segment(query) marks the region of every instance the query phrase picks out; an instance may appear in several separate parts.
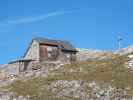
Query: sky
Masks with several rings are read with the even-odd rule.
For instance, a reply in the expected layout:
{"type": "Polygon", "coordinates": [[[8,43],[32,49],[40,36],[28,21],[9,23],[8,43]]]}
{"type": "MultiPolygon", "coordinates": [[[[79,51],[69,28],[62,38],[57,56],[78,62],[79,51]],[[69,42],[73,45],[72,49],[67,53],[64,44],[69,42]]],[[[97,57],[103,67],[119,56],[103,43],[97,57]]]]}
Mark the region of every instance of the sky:
{"type": "Polygon", "coordinates": [[[115,50],[118,48],[117,43],[117,37],[119,33],[123,38],[122,47],[126,47],[133,44],[133,0],[0,0],[0,64],[5,64],[12,60],[17,59],[22,57],[26,50],[32,38],[37,37],[43,37],[53,39],[69,40],[75,47],[80,48],[98,49],[105,50],[115,50]]]}

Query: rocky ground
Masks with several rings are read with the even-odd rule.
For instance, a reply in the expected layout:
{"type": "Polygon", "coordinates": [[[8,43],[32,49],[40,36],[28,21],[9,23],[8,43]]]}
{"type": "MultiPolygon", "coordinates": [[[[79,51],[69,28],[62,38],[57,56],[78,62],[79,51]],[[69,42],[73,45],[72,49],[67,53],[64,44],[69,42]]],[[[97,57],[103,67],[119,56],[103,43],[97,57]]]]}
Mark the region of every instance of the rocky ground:
{"type": "Polygon", "coordinates": [[[95,54],[95,57],[92,57],[94,59],[90,59],[90,55],[87,59],[88,54],[86,52],[91,52],[86,50],[87,51],[81,50],[83,51],[79,53],[84,54],[83,58],[84,58],[85,54],[87,55],[85,59],[81,59],[77,62],[76,63],[63,65],[57,64],[49,64],[45,62],[33,66],[38,68],[38,70],[30,71],[28,71],[17,76],[3,81],[1,83],[0,94],[2,94],[0,100],[9,100],[12,98],[20,100],[132,100],[133,98],[133,55],[132,51],[122,54],[118,53],[106,52],[97,51],[95,52],[94,51],[92,56],[95,54]]]}

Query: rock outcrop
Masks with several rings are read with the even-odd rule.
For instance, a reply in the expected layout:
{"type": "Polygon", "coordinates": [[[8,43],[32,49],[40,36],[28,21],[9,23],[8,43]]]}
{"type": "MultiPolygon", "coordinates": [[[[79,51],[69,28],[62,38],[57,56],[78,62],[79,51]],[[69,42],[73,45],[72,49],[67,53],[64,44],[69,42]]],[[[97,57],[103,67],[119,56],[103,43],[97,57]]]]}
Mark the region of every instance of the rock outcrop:
{"type": "Polygon", "coordinates": [[[79,61],[83,61],[97,59],[105,59],[111,56],[113,53],[112,51],[96,50],[92,49],[82,49],[78,48],[76,49],[80,52],[77,53],[77,60],[79,61]]]}

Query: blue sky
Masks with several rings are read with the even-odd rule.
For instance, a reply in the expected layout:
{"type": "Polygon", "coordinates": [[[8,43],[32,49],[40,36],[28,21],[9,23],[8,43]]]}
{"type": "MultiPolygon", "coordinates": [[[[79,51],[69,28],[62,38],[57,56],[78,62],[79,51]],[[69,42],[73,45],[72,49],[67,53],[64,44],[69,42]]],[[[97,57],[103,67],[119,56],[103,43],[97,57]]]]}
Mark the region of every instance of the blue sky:
{"type": "Polygon", "coordinates": [[[123,43],[123,47],[133,44],[133,0],[0,0],[0,57],[0,64],[6,63],[13,59],[20,58],[24,53],[30,42],[33,37],[40,36],[55,39],[69,40],[77,47],[84,48],[88,48],[108,50],[115,50],[117,47],[117,37],[118,33],[121,33],[124,39],[123,43]]]}

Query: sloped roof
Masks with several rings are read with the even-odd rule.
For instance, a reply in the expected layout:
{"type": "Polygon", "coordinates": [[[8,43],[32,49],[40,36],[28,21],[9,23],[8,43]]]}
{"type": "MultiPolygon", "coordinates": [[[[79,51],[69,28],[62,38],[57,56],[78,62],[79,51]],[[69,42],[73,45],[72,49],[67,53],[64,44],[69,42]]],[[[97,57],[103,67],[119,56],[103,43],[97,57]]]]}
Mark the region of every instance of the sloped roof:
{"type": "Polygon", "coordinates": [[[76,51],[77,51],[75,48],[70,42],[62,40],[56,40],[44,38],[40,37],[37,37],[32,40],[35,41],[36,41],[40,43],[41,44],[47,44],[52,45],[56,45],[62,49],[63,50],[76,51]]]}
{"type": "Polygon", "coordinates": [[[35,61],[31,59],[25,59],[21,58],[23,59],[18,59],[10,62],[7,64],[12,64],[18,62],[26,62],[35,61]]]}

